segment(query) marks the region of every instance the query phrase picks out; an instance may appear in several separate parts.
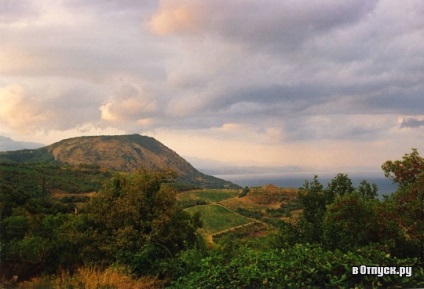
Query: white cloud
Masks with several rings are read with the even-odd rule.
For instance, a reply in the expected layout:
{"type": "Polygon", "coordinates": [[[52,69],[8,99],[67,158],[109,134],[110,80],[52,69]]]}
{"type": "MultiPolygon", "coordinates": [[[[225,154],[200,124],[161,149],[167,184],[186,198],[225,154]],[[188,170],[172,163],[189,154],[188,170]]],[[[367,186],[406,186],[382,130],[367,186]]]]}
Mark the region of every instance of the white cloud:
{"type": "Polygon", "coordinates": [[[118,121],[119,119],[119,117],[118,116],[113,114],[110,110],[112,105],[112,103],[108,102],[110,103],[103,104],[105,105],[100,106],[99,110],[101,111],[101,117],[103,120],[110,121],[118,121]]]}
{"type": "Polygon", "coordinates": [[[31,103],[30,97],[22,86],[15,84],[0,88],[0,118],[2,125],[20,132],[30,132],[39,125],[49,119],[50,115],[50,112],[43,110],[41,106],[37,103],[31,103]]]}
{"type": "Polygon", "coordinates": [[[205,17],[204,4],[193,1],[179,1],[178,3],[174,1],[162,1],[161,4],[160,9],[152,18],[149,23],[149,25],[154,32],[160,35],[164,35],[183,32],[184,33],[197,31],[202,28],[199,27],[205,17]]]}
{"type": "Polygon", "coordinates": [[[99,108],[101,112],[101,119],[107,121],[140,121],[141,124],[146,123],[146,119],[156,114],[158,110],[157,101],[150,95],[142,89],[136,87],[136,86],[127,84],[121,86],[114,96],[99,108]]]}

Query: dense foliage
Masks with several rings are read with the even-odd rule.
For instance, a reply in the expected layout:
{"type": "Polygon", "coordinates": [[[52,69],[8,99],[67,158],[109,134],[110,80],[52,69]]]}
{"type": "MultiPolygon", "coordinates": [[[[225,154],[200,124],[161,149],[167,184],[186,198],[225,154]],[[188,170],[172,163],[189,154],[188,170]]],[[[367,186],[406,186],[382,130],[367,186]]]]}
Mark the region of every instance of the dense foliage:
{"type": "Polygon", "coordinates": [[[52,164],[35,164],[23,163],[19,164],[7,163],[0,163],[0,184],[8,186],[14,191],[18,190],[24,193],[35,197],[44,195],[48,196],[57,191],[72,193],[83,193],[97,191],[101,188],[104,182],[113,175],[109,170],[104,170],[95,165],[79,165],[75,166],[52,164]]]}
{"type": "Polygon", "coordinates": [[[173,284],[173,288],[305,288],[387,288],[397,286],[415,286],[424,282],[424,271],[415,259],[398,259],[390,256],[380,250],[372,248],[364,248],[346,252],[327,250],[319,246],[306,244],[298,244],[288,248],[261,250],[243,247],[235,249],[230,256],[226,256],[228,248],[222,248],[211,251],[207,257],[196,259],[188,259],[190,270],[184,274],[173,284]],[[412,277],[389,275],[382,277],[375,275],[352,275],[352,266],[360,266],[360,264],[366,264],[370,266],[412,266],[414,269],[412,277]]]}
{"type": "MultiPolygon", "coordinates": [[[[125,268],[137,281],[142,276],[155,276],[171,288],[401,288],[424,286],[424,161],[415,149],[398,161],[387,161],[382,167],[386,176],[399,184],[398,190],[389,196],[377,198],[378,187],[364,180],[355,188],[347,174],[338,174],[325,186],[320,183],[318,176],[302,185],[296,200],[284,201],[281,206],[259,212],[252,209],[240,208],[231,210],[217,203],[230,196],[239,200],[240,193],[204,191],[197,194],[198,199],[194,201],[190,197],[193,192],[180,193],[181,205],[176,200],[176,188],[170,184],[176,178],[172,172],[142,171],[132,174],[111,174],[92,167],[84,169],[84,174],[69,168],[67,181],[55,179],[57,184],[71,187],[72,183],[84,187],[84,178],[98,180],[103,179],[102,185],[90,182],[102,189],[77,211],[73,202],[60,202],[51,197],[46,185],[55,181],[54,165],[1,166],[0,199],[0,272],[4,280],[17,276],[21,280],[43,274],[56,274],[60,272],[77,276],[85,266],[90,265],[107,270],[114,267],[125,268]],[[386,274],[354,274],[353,267],[362,266],[387,266],[399,268],[412,267],[412,275],[386,274]],[[203,222],[209,229],[216,225],[216,242],[213,246],[197,233],[203,222]],[[234,233],[218,228],[225,216],[225,223],[240,220],[240,230],[234,233]],[[301,209],[301,215],[291,216],[289,208],[301,209]],[[265,228],[271,233],[265,236],[256,234],[265,228]]],[[[251,193],[263,203],[285,198],[272,190],[264,196],[255,191],[245,188],[240,197],[251,193]]]]}
{"type": "MultiPolygon", "coordinates": [[[[174,288],[401,288],[424,286],[423,232],[424,216],[424,162],[415,149],[411,154],[406,154],[401,161],[389,161],[383,164],[383,170],[388,177],[399,184],[399,190],[381,200],[377,198],[377,186],[364,180],[355,188],[347,174],[338,174],[325,188],[319,181],[317,176],[311,181],[305,181],[304,187],[300,188],[297,204],[303,209],[299,218],[283,222],[274,238],[257,239],[249,244],[244,244],[238,240],[230,237],[222,238],[219,245],[202,256],[194,254],[182,256],[187,268],[173,284],[174,288]],[[370,267],[385,266],[400,268],[407,266],[413,268],[410,276],[391,274],[353,274],[353,268],[362,265],[370,267]]],[[[254,215],[246,210],[238,210],[244,214],[248,213],[260,220],[261,215],[254,215]]]]}
{"type": "Polygon", "coordinates": [[[140,172],[135,174],[118,174],[105,183],[99,193],[92,198],[84,209],[76,214],[73,206],[61,204],[48,197],[34,197],[7,185],[0,185],[1,215],[0,229],[1,273],[7,278],[14,276],[24,279],[44,272],[53,273],[60,269],[73,270],[83,264],[94,264],[105,266],[116,264],[128,265],[136,274],[166,274],[167,269],[162,268],[163,260],[171,259],[181,250],[193,247],[197,241],[196,229],[199,223],[198,218],[193,218],[175,203],[175,190],[168,183],[176,177],[172,172],[140,172]]]}

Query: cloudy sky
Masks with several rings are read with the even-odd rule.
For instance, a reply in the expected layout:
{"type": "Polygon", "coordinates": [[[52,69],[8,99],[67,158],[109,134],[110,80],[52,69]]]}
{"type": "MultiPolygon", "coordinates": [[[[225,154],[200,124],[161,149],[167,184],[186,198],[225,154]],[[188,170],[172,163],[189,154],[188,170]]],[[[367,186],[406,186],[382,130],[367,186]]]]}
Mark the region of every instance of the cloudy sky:
{"type": "Polygon", "coordinates": [[[379,170],[381,164],[388,159],[398,159],[413,148],[424,151],[424,0],[328,0],[306,1],[280,0],[146,0],[142,1],[126,0],[36,0],[0,0],[0,135],[17,140],[50,144],[65,138],[83,135],[118,134],[137,133],[152,136],[195,164],[213,161],[242,166],[299,166],[315,170],[353,170],[364,167],[379,170]]]}

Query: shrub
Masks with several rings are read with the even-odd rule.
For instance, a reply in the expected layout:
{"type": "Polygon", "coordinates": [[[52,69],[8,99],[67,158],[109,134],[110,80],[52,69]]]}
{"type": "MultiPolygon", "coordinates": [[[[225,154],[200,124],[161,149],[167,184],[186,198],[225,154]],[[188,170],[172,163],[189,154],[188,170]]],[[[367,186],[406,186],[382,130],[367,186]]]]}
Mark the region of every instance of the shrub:
{"type": "Polygon", "coordinates": [[[212,254],[200,261],[200,269],[180,278],[173,284],[174,288],[374,288],[378,287],[385,288],[396,286],[409,286],[416,287],[424,284],[424,269],[418,265],[417,259],[396,259],[378,250],[370,248],[345,253],[337,250],[333,252],[318,247],[305,244],[299,244],[287,249],[277,250],[259,251],[243,248],[243,253],[234,254],[230,261],[223,259],[221,255],[212,254]],[[381,277],[374,275],[352,275],[352,267],[361,265],[376,266],[413,266],[414,274],[411,278],[388,275],[381,277]]]}
{"type": "Polygon", "coordinates": [[[154,289],[163,288],[164,282],[150,276],[146,276],[139,278],[135,278],[130,274],[128,269],[124,267],[111,267],[104,269],[103,268],[90,266],[92,267],[81,267],[73,275],[68,272],[61,272],[58,276],[42,277],[32,279],[18,284],[18,288],[33,289],[60,289],[64,288],[83,289],[154,289]]]}

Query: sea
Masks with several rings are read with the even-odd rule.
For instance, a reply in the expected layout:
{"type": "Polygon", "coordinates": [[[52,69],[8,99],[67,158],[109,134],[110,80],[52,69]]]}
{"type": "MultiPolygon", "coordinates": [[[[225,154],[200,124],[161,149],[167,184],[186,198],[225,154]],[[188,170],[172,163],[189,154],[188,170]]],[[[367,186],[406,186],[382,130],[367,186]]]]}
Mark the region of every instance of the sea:
{"type": "MultiPolygon", "coordinates": [[[[272,184],[279,187],[299,188],[303,186],[306,180],[309,181],[313,180],[314,176],[317,175],[320,182],[325,188],[331,180],[338,174],[336,173],[328,173],[298,172],[295,173],[280,173],[272,174],[268,173],[260,174],[254,174],[250,173],[246,174],[230,174],[214,175],[214,176],[225,180],[230,181],[243,187],[247,186],[252,187],[260,186],[268,184],[272,184]]],[[[373,183],[377,184],[379,196],[388,195],[396,191],[397,185],[385,177],[382,173],[376,172],[357,172],[353,173],[348,173],[348,177],[352,180],[353,186],[357,187],[361,181],[365,180],[372,184],[373,183]]]]}

